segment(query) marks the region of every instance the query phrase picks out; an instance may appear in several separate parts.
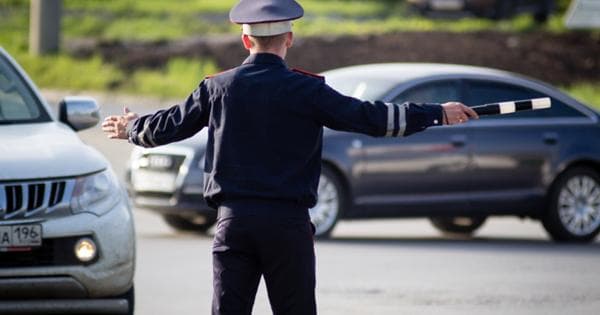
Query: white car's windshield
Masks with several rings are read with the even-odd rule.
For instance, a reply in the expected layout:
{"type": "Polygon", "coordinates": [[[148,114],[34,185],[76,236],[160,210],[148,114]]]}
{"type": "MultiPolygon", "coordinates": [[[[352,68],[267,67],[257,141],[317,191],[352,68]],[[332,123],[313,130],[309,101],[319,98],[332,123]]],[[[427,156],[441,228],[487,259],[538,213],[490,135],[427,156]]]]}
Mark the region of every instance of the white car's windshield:
{"type": "Polygon", "coordinates": [[[40,104],[37,98],[32,94],[31,90],[9,62],[0,55],[0,124],[5,124],[26,123],[50,121],[49,116],[40,104]]]}

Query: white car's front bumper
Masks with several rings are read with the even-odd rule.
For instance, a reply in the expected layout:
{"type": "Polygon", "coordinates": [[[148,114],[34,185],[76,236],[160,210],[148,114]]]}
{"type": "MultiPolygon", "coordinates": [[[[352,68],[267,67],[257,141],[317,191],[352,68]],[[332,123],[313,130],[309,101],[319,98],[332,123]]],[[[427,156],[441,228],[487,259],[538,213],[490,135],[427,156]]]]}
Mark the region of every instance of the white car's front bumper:
{"type": "MultiPolygon", "coordinates": [[[[135,265],[135,237],[133,220],[127,199],[123,198],[114,208],[100,217],[89,213],[82,213],[59,218],[52,218],[42,222],[43,236],[44,241],[52,239],[68,237],[91,237],[96,243],[98,250],[98,259],[91,264],[61,265],[50,264],[43,266],[0,268],[0,291],[12,298],[18,298],[18,294],[10,291],[12,287],[16,291],[29,289],[37,292],[28,292],[30,296],[42,298],[46,296],[53,297],[56,293],[56,286],[61,284],[71,289],[63,290],[62,298],[95,298],[114,297],[122,294],[132,288],[135,265]],[[43,292],[47,290],[55,290],[48,292],[43,292]],[[68,292],[72,292],[70,297],[68,292]]],[[[73,251],[73,248],[62,248],[61,252],[73,251]]]]}

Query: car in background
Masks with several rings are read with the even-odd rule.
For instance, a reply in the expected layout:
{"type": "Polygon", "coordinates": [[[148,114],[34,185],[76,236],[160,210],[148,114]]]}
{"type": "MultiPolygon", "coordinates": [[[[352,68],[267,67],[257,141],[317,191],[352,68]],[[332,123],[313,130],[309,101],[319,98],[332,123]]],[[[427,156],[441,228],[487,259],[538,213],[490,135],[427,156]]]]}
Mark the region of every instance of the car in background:
{"type": "MultiPolygon", "coordinates": [[[[553,108],[486,117],[462,125],[433,127],[405,138],[376,138],[365,135],[325,129],[323,139],[322,171],[318,191],[318,204],[309,211],[318,237],[328,237],[339,220],[346,219],[429,217],[436,228],[450,234],[471,235],[491,216],[511,216],[528,217],[540,220],[552,238],[558,241],[591,241],[600,231],[600,125],[598,113],[585,105],[547,84],[515,74],[487,68],[455,65],[406,63],[365,65],[337,69],[323,73],[328,84],[342,93],[362,99],[399,103],[407,102],[436,103],[458,101],[472,105],[545,97],[551,97],[553,108]]],[[[137,149],[131,156],[131,180],[134,193],[146,196],[158,194],[170,202],[171,213],[177,213],[178,197],[181,192],[195,193],[197,199],[201,200],[202,161],[205,149],[205,134],[192,141],[149,149],[137,149]],[[174,162],[149,162],[153,156],[168,157],[174,162]],[[142,183],[138,183],[136,174],[143,169],[142,183]],[[167,173],[168,183],[157,179],[167,173]],[[154,182],[146,179],[156,177],[154,182]]],[[[202,202],[195,209],[201,215],[208,210],[202,202]]]]}
{"type": "Polygon", "coordinates": [[[33,83],[13,59],[0,46],[0,313],[5,314],[75,314],[94,313],[133,314],[134,300],[135,235],[131,209],[126,192],[111,169],[110,164],[99,152],[83,143],[74,132],[95,126],[99,120],[99,107],[93,99],[82,97],[67,97],[60,104],[58,119],[54,117],[33,83]]]}
{"type": "Polygon", "coordinates": [[[161,215],[166,223],[176,230],[203,233],[207,232],[217,220],[216,211],[208,206],[203,197],[203,178],[204,156],[207,139],[207,129],[205,128],[193,137],[179,142],[154,148],[134,147],[130,157],[125,177],[128,184],[128,190],[134,203],[138,207],[154,211],[161,215]]]}
{"type": "Polygon", "coordinates": [[[415,8],[422,14],[426,14],[430,12],[439,12],[443,11],[448,12],[452,11],[459,12],[467,12],[479,17],[498,19],[509,18],[517,14],[524,13],[528,13],[533,14],[535,20],[539,22],[545,22],[554,10],[555,6],[554,0],[406,0],[410,5],[415,8]]]}

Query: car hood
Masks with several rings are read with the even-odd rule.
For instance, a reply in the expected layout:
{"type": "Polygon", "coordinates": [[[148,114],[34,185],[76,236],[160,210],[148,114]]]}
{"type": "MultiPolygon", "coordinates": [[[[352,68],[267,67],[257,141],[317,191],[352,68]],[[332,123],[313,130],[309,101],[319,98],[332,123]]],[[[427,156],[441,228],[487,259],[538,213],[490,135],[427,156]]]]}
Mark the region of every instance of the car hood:
{"type": "Polygon", "coordinates": [[[0,125],[0,181],[17,180],[25,180],[62,177],[71,177],[99,171],[108,167],[108,163],[104,157],[94,149],[84,144],[74,132],[66,126],[55,122],[51,123],[0,125]]]}

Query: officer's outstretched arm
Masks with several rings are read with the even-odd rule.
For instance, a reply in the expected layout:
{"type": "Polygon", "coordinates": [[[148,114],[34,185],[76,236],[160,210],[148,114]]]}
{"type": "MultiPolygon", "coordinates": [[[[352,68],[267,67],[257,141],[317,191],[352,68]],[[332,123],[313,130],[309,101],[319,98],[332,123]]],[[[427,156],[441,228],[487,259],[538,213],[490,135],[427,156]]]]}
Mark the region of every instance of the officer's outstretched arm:
{"type": "Polygon", "coordinates": [[[179,141],[189,137],[195,134],[208,124],[209,115],[210,111],[206,88],[203,81],[198,88],[182,103],[163,110],[159,110],[153,114],[142,116],[130,123],[127,128],[127,136],[130,142],[145,147],[153,147],[179,141]]]}
{"type": "Polygon", "coordinates": [[[443,104],[424,104],[408,103],[400,104],[386,103],[379,101],[369,102],[342,95],[327,85],[323,84],[314,103],[317,120],[325,126],[335,130],[355,132],[362,133],[377,137],[398,137],[407,136],[433,126],[466,122],[470,118],[477,118],[477,114],[463,104],[454,102],[443,104]]]}

